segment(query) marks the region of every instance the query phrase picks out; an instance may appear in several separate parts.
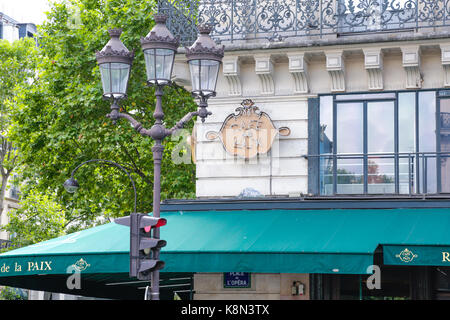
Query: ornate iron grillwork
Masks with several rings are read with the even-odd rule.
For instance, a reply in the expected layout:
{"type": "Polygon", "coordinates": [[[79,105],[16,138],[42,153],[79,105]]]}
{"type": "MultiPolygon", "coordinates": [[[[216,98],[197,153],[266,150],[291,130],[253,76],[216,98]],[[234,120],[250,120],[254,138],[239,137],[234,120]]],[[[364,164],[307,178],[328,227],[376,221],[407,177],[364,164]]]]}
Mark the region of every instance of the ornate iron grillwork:
{"type": "Polygon", "coordinates": [[[180,35],[180,43],[185,46],[191,46],[197,37],[197,30],[196,26],[198,13],[199,0],[158,0],[158,13],[162,13],[168,15],[168,18],[166,24],[168,28],[174,36],[180,35]]]}
{"type": "MultiPolygon", "coordinates": [[[[182,13],[192,21],[198,16],[198,23],[209,23],[214,25],[213,34],[217,40],[229,41],[258,39],[281,40],[290,37],[321,37],[325,35],[332,34],[379,32],[393,32],[409,30],[417,30],[421,28],[434,28],[450,26],[450,0],[192,0],[160,0],[160,3],[170,3],[174,9],[164,9],[170,14],[178,15],[182,13]]],[[[173,18],[171,23],[173,29],[189,33],[188,38],[193,36],[193,26],[182,19],[173,18]]]]}
{"type": "Polygon", "coordinates": [[[441,124],[441,129],[450,129],[450,113],[447,113],[443,112],[440,114],[441,124]]]}

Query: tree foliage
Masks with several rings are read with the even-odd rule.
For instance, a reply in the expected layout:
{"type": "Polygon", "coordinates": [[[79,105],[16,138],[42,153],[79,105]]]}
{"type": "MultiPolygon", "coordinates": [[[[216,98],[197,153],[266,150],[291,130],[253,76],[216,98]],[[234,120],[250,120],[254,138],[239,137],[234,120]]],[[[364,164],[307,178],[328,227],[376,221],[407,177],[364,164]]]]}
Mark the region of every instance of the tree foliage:
{"type": "Polygon", "coordinates": [[[26,38],[10,43],[9,41],[0,39],[0,114],[1,112],[0,125],[1,135],[6,136],[8,132],[8,127],[10,119],[10,112],[15,106],[13,101],[15,96],[18,92],[19,87],[25,87],[31,85],[35,76],[34,69],[37,50],[34,39],[26,38]]]}
{"type": "MultiPolygon", "coordinates": [[[[135,54],[128,91],[128,98],[121,103],[122,108],[131,113],[147,128],[152,126],[155,102],[154,89],[146,86],[145,67],[143,53],[140,47],[140,37],[145,36],[154,25],[153,16],[156,9],[155,0],[70,0],[63,3],[54,3],[45,23],[39,27],[38,77],[32,86],[24,86],[15,100],[17,107],[14,112],[11,132],[19,147],[23,161],[22,176],[24,183],[22,191],[26,194],[33,190],[46,194],[53,194],[65,211],[65,219],[78,228],[90,227],[100,216],[113,217],[127,215],[132,211],[134,195],[127,176],[115,168],[93,164],[80,167],[75,176],[81,187],[76,194],[69,194],[61,187],[74,168],[82,162],[91,159],[104,159],[117,162],[129,171],[135,179],[138,193],[138,212],[150,212],[152,207],[153,166],[151,149],[153,141],[136,133],[126,120],[121,120],[115,126],[105,115],[109,113],[110,103],[102,99],[102,89],[99,71],[94,52],[101,50],[108,40],[108,29],[118,27],[123,29],[121,39],[130,50],[134,50],[135,54]]],[[[185,198],[194,196],[195,176],[195,166],[191,164],[176,164],[171,159],[171,153],[178,142],[167,139],[165,153],[162,165],[162,198],[185,198]]],[[[166,126],[171,127],[187,112],[196,110],[196,105],[189,93],[176,85],[164,89],[163,103],[166,126]]]]}
{"type": "Polygon", "coordinates": [[[18,293],[18,289],[10,287],[2,287],[4,288],[0,288],[0,300],[26,300],[24,296],[23,296],[18,293]]]}
{"type": "Polygon", "coordinates": [[[4,202],[8,181],[13,171],[18,166],[18,152],[17,148],[11,141],[9,135],[9,130],[11,118],[11,113],[16,109],[15,98],[18,92],[20,92],[19,88],[25,88],[33,83],[35,61],[34,59],[36,50],[35,43],[32,39],[24,39],[11,43],[6,40],[0,40],[0,180],[1,184],[0,191],[0,216],[3,212],[4,202]]]}
{"type": "Polygon", "coordinates": [[[53,200],[53,195],[43,194],[33,190],[27,196],[21,203],[20,209],[9,210],[9,223],[2,229],[10,233],[11,237],[11,248],[16,248],[51,239],[63,235],[67,224],[70,223],[66,220],[64,208],[58,203],[53,200]]]}

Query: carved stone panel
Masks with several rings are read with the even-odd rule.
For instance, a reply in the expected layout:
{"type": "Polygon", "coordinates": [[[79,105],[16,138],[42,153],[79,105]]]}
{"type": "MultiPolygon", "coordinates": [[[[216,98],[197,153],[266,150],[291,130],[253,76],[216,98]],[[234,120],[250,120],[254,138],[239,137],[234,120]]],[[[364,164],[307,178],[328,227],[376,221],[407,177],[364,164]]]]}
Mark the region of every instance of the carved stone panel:
{"type": "Polygon", "coordinates": [[[236,113],[230,114],[223,123],[221,128],[218,132],[210,131],[206,133],[206,139],[211,140],[220,139],[227,152],[233,155],[247,159],[253,158],[259,154],[265,154],[270,150],[277,135],[288,136],[290,133],[290,129],[286,127],[276,129],[271,119],[268,114],[259,110],[250,99],[246,99],[241,104],[242,106],[236,109],[236,113]]]}

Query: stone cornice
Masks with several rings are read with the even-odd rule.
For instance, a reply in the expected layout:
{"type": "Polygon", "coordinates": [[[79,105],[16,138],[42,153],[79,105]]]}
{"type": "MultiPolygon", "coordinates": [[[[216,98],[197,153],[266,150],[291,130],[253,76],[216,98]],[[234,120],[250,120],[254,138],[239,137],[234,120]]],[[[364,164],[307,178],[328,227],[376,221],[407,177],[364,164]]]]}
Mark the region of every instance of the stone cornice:
{"type": "Polygon", "coordinates": [[[393,42],[431,41],[443,39],[448,40],[450,37],[450,32],[448,31],[440,30],[439,32],[421,33],[414,32],[410,33],[391,33],[352,35],[344,37],[331,38],[326,38],[322,39],[318,38],[309,39],[305,37],[293,38],[289,38],[282,42],[271,42],[265,41],[258,43],[241,43],[237,41],[234,43],[228,43],[225,41],[221,41],[225,46],[225,52],[248,50],[258,50],[296,48],[310,48],[328,46],[339,46],[357,44],[357,45],[372,44],[377,43],[377,45],[382,44],[387,44],[393,42]]]}

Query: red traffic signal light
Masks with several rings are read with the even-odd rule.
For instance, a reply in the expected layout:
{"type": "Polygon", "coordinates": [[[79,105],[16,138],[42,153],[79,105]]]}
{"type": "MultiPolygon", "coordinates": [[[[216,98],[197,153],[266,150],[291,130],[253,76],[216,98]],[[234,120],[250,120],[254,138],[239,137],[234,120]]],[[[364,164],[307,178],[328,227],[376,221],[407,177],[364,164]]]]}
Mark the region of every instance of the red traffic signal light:
{"type": "Polygon", "coordinates": [[[158,228],[167,224],[167,220],[163,218],[159,218],[140,213],[134,213],[129,216],[116,219],[115,222],[123,225],[130,226],[130,277],[136,277],[140,280],[149,280],[152,271],[158,270],[164,268],[164,262],[155,257],[155,251],[165,246],[167,242],[164,240],[152,238],[150,232],[152,228],[158,228]]]}
{"type": "Polygon", "coordinates": [[[152,228],[156,228],[164,226],[167,224],[167,220],[163,218],[156,218],[151,216],[147,216],[143,215],[140,220],[140,228],[144,228],[145,232],[149,233],[152,228]]]}

